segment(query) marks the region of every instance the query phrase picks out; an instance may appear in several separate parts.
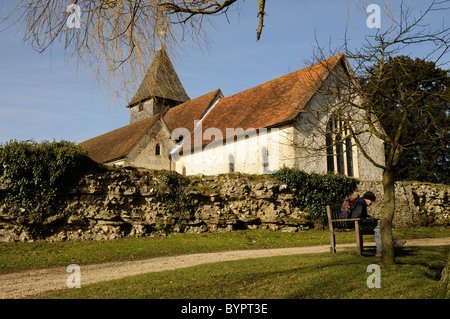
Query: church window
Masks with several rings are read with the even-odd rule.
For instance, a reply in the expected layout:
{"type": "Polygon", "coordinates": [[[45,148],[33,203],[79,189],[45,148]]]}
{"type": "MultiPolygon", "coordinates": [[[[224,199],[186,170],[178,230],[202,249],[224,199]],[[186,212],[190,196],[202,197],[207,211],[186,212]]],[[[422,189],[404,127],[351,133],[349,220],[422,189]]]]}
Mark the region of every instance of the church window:
{"type": "Polygon", "coordinates": [[[331,173],[336,173],[353,177],[354,175],[353,153],[352,148],[352,139],[348,135],[349,132],[345,126],[344,121],[336,116],[333,116],[329,121],[327,126],[326,141],[327,165],[327,171],[331,173]]]}
{"type": "Polygon", "coordinates": [[[182,175],[186,176],[186,167],[183,167],[182,170],[182,175]]]}
{"type": "Polygon", "coordinates": [[[138,110],[139,112],[143,111],[144,108],[143,103],[139,103],[138,108],[138,110]]]}
{"type": "Polygon", "coordinates": [[[353,177],[353,158],[351,138],[347,138],[345,144],[346,142],[346,150],[347,168],[347,174],[349,177],[353,177]]]}
{"type": "Polygon", "coordinates": [[[337,174],[345,174],[344,161],[343,147],[342,138],[341,134],[337,134],[335,135],[336,151],[337,174]]]}
{"type": "Polygon", "coordinates": [[[159,156],[160,154],[161,149],[160,151],[160,145],[161,144],[157,143],[155,149],[155,155],[159,156]]]}
{"type": "Polygon", "coordinates": [[[331,120],[328,124],[327,132],[326,137],[326,143],[327,149],[326,147],[327,157],[327,171],[330,172],[334,172],[334,158],[333,153],[334,155],[333,144],[333,138],[331,132],[332,123],[331,120]]]}

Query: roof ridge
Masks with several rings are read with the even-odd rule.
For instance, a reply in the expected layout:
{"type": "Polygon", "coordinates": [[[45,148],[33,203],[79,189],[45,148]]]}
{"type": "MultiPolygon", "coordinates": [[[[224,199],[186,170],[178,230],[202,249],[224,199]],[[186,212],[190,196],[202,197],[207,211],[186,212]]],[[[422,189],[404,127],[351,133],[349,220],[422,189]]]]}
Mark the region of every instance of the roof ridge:
{"type": "Polygon", "coordinates": [[[90,157],[97,162],[106,162],[117,159],[122,158],[128,154],[135,145],[155,123],[158,118],[163,118],[158,114],[153,116],[131,124],[129,124],[79,143],[78,145],[88,151],[90,157]],[[109,142],[114,142],[114,145],[104,145],[109,142]]]}
{"type": "MultiPolygon", "coordinates": [[[[245,130],[252,128],[256,130],[263,128],[269,128],[276,127],[284,123],[288,123],[295,119],[316,93],[316,88],[324,83],[338,63],[345,55],[340,54],[314,64],[278,77],[253,87],[226,97],[219,100],[216,106],[203,118],[203,122],[201,127],[196,127],[197,130],[202,130],[201,135],[207,129],[211,127],[218,128],[224,134],[227,128],[241,128],[245,130]],[[314,70],[309,73],[308,70],[314,70]]],[[[202,140],[202,147],[212,142],[209,140],[202,140]]],[[[193,145],[191,140],[191,145],[187,148],[194,148],[199,145],[193,145]]],[[[221,140],[216,138],[217,141],[224,140],[229,137],[223,136],[221,140]]]]}
{"type": "Polygon", "coordinates": [[[214,90],[204,94],[196,97],[196,98],[191,99],[188,101],[182,103],[170,108],[169,110],[176,109],[183,106],[185,103],[190,102],[194,102],[199,99],[204,98],[204,97],[213,93],[216,93],[216,95],[220,92],[221,92],[220,88],[214,90]]]}
{"type": "Polygon", "coordinates": [[[222,100],[228,99],[245,92],[250,90],[255,89],[261,86],[268,85],[286,77],[293,76],[307,69],[309,69],[322,65],[320,64],[329,60],[337,58],[336,63],[343,57],[346,55],[342,53],[339,54],[324,60],[319,61],[312,65],[306,66],[302,68],[277,77],[268,81],[261,83],[257,85],[244,90],[223,98],[222,100]]]}
{"type": "Polygon", "coordinates": [[[140,120],[140,121],[125,125],[97,136],[85,141],[81,142],[82,143],[83,143],[92,139],[94,139],[110,133],[113,132],[127,128],[134,126],[137,126],[135,127],[142,125],[144,121],[148,121],[151,119],[156,120],[156,117],[160,116],[160,114],[156,114],[156,115],[140,120]]]}
{"type": "Polygon", "coordinates": [[[164,120],[168,126],[171,131],[176,128],[180,128],[183,127],[189,130],[193,129],[194,120],[199,119],[203,117],[205,113],[219,96],[223,96],[220,88],[215,90],[173,107],[168,110],[164,116],[164,120]]]}

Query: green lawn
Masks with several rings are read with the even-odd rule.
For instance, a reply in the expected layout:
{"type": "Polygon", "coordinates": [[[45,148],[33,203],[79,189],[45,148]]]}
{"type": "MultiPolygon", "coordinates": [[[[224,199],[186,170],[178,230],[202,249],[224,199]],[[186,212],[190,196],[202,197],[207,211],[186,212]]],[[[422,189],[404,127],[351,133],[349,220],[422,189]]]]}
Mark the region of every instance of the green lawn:
{"type": "MultiPolygon", "coordinates": [[[[275,232],[267,230],[251,230],[221,233],[182,234],[156,238],[130,238],[99,242],[89,241],[56,242],[8,243],[0,243],[0,273],[29,269],[45,268],[55,266],[68,265],[72,263],[87,264],[114,261],[132,260],[174,255],[248,249],[257,249],[329,244],[329,235],[328,231],[314,230],[301,233],[291,233],[275,232]]],[[[354,236],[340,236],[342,242],[354,242],[354,236]]]]}
{"type": "MultiPolygon", "coordinates": [[[[397,264],[393,266],[381,265],[381,288],[368,289],[366,282],[368,277],[367,266],[380,263],[380,259],[373,257],[374,248],[369,248],[369,257],[357,257],[355,250],[341,251],[334,255],[324,253],[265,258],[206,264],[177,270],[145,274],[97,284],[84,285],[79,289],[66,289],[41,295],[36,298],[155,298],[176,299],[230,298],[286,299],[307,298],[387,298],[391,299],[414,298],[432,298],[449,252],[449,247],[404,247],[397,248],[397,264]]],[[[0,243],[0,273],[57,266],[66,266],[73,263],[82,264],[141,259],[163,256],[234,250],[329,245],[329,231],[316,229],[299,233],[287,233],[264,230],[253,230],[224,233],[182,234],[158,238],[132,238],[101,242],[87,241],[60,242],[0,243]]],[[[403,239],[434,237],[450,237],[450,227],[416,228],[394,231],[394,237],[403,239]]],[[[338,243],[355,243],[353,234],[337,236],[338,243]]],[[[373,241],[373,236],[365,236],[365,241],[373,241]]]]}
{"type": "Polygon", "coordinates": [[[333,255],[328,253],[297,255],[206,264],[188,268],[140,275],[107,282],[85,285],[77,289],[66,289],[37,296],[37,298],[81,298],[86,299],[95,298],[126,299],[130,298],[175,299],[221,299],[225,298],[240,299],[296,299],[312,298],[387,299],[424,299],[433,297],[441,272],[449,253],[449,247],[397,247],[397,264],[393,266],[380,265],[381,288],[368,288],[366,281],[372,273],[366,271],[369,264],[376,264],[381,261],[374,257],[358,257],[353,251],[346,251],[333,255]]]}
{"type": "MultiPolygon", "coordinates": [[[[224,233],[182,234],[157,238],[130,238],[99,242],[90,241],[52,242],[10,243],[0,243],[0,273],[12,272],[29,269],[36,269],[57,266],[66,266],[73,263],[80,264],[87,264],[114,261],[134,260],[165,256],[195,253],[200,253],[235,250],[309,246],[316,245],[329,245],[329,230],[313,230],[297,233],[291,233],[275,232],[267,230],[249,230],[224,233]]],[[[412,228],[404,230],[398,230],[394,232],[396,238],[450,237],[450,227],[433,227],[431,228],[412,228]]],[[[341,235],[337,237],[337,243],[355,243],[354,235],[341,235]]],[[[365,236],[365,241],[373,241],[373,236],[365,236]]]]}

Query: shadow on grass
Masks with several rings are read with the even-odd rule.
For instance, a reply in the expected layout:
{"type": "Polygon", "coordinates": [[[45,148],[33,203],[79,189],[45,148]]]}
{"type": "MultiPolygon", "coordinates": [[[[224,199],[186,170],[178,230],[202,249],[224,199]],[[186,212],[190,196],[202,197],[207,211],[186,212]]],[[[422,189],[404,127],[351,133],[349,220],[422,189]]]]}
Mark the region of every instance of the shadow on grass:
{"type": "Polygon", "coordinates": [[[445,264],[445,260],[443,260],[441,256],[450,253],[450,247],[446,246],[440,246],[427,249],[425,253],[423,248],[419,247],[396,247],[395,251],[397,259],[397,265],[412,265],[424,267],[429,271],[424,274],[427,278],[437,281],[441,280],[441,275],[445,264]]]}
{"type": "MultiPolygon", "coordinates": [[[[448,256],[448,247],[397,247],[397,264],[392,266],[382,265],[380,258],[357,256],[356,251],[341,251],[334,255],[328,253],[318,254],[285,256],[214,263],[197,266],[184,269],[139,275],[110,282],[87,285],[83,293],[79,292],[76,296],[65,292],[55,296],[59,298],[149,298],[180,299],[193,298],[198,299],[209,298],[226,299],[230,298],[237,299],[257,298],[266,299],[377,299],[432,298],[432,292],[439,279],[437,275],[442,269],[448,256]],[[372,273],[367,271],[367,267],[372,264],[378,264],[381,268],[381,289],[370,289],[367,285],[367,279],[372,273]]],[[[373,253],[374,249],[368,249],[367,253],[373,253]]]]}
{"type": "Polygon", "coordinates": [[[380,258],[375,258],[375,248],[369,248],[364,251],[364,257],[358,256],[353,252],[343,252],[330,260],[318,262],[314,268],[322,274],[309,277],[307,284],[299,285],[287,298],[297,299],[306,298],[319,298],[370,299],[386,299],[433,298],[433,293],[440,279],[450,248],[446,246],[439,246],[435,247],[396,247],[396,264],[389,266],[383,264],[380,258]],[[381,268],[381,289],[372,289],[367,286],[367,280],[372,273],[367,271],[368,264],[378,264],[381,268]]]}

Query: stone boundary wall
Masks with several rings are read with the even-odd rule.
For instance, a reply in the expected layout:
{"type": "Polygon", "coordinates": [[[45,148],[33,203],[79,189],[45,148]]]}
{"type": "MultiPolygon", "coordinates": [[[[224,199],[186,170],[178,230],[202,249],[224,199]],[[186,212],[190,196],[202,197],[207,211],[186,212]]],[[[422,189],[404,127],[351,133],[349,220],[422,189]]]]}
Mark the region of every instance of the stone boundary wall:
{"type": "MultiPolygon", "coordinates": [[[[417,182],[395,182],[395,189],[396,205],[393,224],[395,228],[421,226],[440,225],[445,226],[450,225],[450,205],[449,201],[450,185],[437,184],[417,182]]],[[[381,182],[360,182],[353,196],[362,195],[367,191],[372,191],[376,196],[377,200],[369,209],[369,214],[375,217],[380,217],[383,206],[383,190],[381,182]]]]}
{"type": "Polygon", "coordinates": [[[53,241],[79,239],[88,240],[105,240],[126,237],[154,236],[180,232],[195,233],[229,231],[233,230],[259,228],[293,232],[311,227],[306,215],[293,205],[294,194],[287,186],[275,181],[268,176],[247,176],[238,174],[213,176],[200,176],[190,177],[191,183],[186,189],[188,197],[194,208],[190,213],[177,211],[168,199],[163,199],[169,190],[161,185],[159,179],[149,171],[133,169],[126,170],[111,171],[101,174],[89,175],[82,179],[73,191],[67,205],[58,216],[49,217],[44,223],[49,232],[39,238],[33,235],[33,224],[25,221],[18,223],[17,218],[8,214],[2,204],[0,195],[0,242],[17,241],[26,241],[40,239],[53,241]]]}
{"type": "MultiPolygon", "coordinates": [[[[266,175],[246,175],[236,174],[213,176],[200,176],[189,177],[190,181],[185,194],[194,208],[189,212],[177,210],[167,197],[168,189],[163,187],[153,171],[134,169],[123,169],[85,176],[71,193],[67,204],[59,214],[48,218],[41,224],[47,230],[39,236],[35,234],[36,224],[23,218],[18,218],[8,213],[2,194],[6,189],[0,185],[0,242],[42,240],[54,241],[80,239],[85,240],[106,240],[127,237],[156,236],[182,232],[193,233],[226,231],[258,228],[293,232],[309,229],[312,225],[308,218],[308,214],[299,210],[294,204],[294,193],[285,185],[275,181],[266,175]]],[[[396,187],[396,211],[394,219],[394,227],[404,227],[438,225],[450,226],[449,191],[450,186],[422,183],[397,182],[396,187]]],[[[368,213],[376,218],[380,215],[382,207],[382,187],[380,182],[361,182],[354,195],[370,190],[376,194],[377,200],[368,213]]]]}

